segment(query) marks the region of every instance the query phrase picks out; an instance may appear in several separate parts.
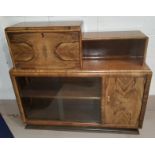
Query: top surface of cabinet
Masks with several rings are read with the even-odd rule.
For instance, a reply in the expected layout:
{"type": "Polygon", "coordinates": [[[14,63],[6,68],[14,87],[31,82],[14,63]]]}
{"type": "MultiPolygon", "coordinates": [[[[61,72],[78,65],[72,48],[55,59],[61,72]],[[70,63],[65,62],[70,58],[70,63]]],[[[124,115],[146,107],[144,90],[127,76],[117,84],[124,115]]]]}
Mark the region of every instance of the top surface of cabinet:
{"type": "Polygon", "coordinates": [[[58,21],[60,22],[24,22],[16,24],[6,28],[5,30],[8,32],[13,31],[24,31],[28,32],[26,31],[43,30],[41,31],[46,30],[44,31],[52,30],[61,31],[59,30],[66,31],[64,30],[71,31],[81,31],[81,27],[82,23],[81,21],[62,21],[64,22],[58,21]]]}
{"type": "Polygon", "coordinates": [[[109,31],[105,32],[87,32],[83,33],[83,40],[97,40],[110,39],[108,40],[113,39],[144,39],[148,38],[145,34],[140,31],[114,31],[108,32],[109,31]]]}

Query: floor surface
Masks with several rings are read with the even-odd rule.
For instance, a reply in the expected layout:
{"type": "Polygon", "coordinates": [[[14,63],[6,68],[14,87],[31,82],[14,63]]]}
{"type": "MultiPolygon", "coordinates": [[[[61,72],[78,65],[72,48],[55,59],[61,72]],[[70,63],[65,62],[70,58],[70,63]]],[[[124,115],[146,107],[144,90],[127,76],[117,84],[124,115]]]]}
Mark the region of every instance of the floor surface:
{"type": "Polygon", "coordinates": [[[29,129],[25,129],[25,127],[21,120],[20,121],[19,113],[16,102],[15,100],[1,100],[0,103],[0,112],[8,125],[10,129],[16,138],[135,138],[141,138],[145,137],[154,138],[155,136],[155,96],[150,96],[148,102],[147,108],[144,121],[143,127],[144,128],[140,129],[140,134],[138,135],[125,134],[107,133],[86,132],[82,131],[65,131],[45,130],[41,130],[29,129]]]}

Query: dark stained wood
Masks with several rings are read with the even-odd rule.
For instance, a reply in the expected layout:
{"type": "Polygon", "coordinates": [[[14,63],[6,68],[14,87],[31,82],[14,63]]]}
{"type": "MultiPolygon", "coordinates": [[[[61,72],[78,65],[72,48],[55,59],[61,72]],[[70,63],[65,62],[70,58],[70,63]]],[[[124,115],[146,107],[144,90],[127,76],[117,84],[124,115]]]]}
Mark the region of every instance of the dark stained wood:
{"type": "Polygon", "coordinates": [[[139,134],[139,130],[137,129],[123,129],[119,128],[119,129],[114,128],[98,127],[83,127],[79,126],[81,127],[71,126],[55,126],[43,125],[45,126],[41,125],[26,125],[26,127],[24,128],[28,129],[32,129],[47,130],[53,130],[68,131],[79,131],[83,130],[81,131],[92,132],[100,132],[109,133],[126,134],[130,134],[134,135],[133,134],[137,135],[139,134]]]}
{"type": "Polygon", "coordinates": [[[145,46],[146,39],[129,39],[123,40],[123,39],[121,40],[103,40],[83,41],[83,45],[84,59],[85,57],[87,58],[92,57],[97,59],[98,58],[108,58],[106,59],[122,57],[133,58],[138,59],[144,56],[145,46]]]}
{"type": "Polygon", "coordinates": [[[102,128],[116,129],[121,130],[122,128],[127,130],[129,129],[136,130],[142,127],[147,101],[152,72],[145,62],[148,42],[148,37],[140,31],[103,32],[94,32],[82,33],[81,28],[82,22],[54,22],[50,23],[46,22],[21,23],[5,29],[7,39],[14,67],[10,70],[10,74],[22,119],[26,124],[33,125],[66,126],[102,128]],[[88,85],[90,77],[96,83],[89,88],[88,85]],[[51,80],[54,78],[62,80],[51,80]],[[79,79],[86,79],[83,82],[79,79]]]}

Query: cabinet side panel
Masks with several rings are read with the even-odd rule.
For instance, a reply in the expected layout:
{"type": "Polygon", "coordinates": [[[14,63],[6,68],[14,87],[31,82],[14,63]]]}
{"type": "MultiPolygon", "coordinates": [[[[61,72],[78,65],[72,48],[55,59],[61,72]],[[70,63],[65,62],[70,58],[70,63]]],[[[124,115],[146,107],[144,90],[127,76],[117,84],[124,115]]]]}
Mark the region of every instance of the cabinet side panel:
{"type": "Polygon", "coordinates": [[[24,122],[26,122],[25,113],[23,108],[22,103],[19,92],[19,87],[18,89],[17,83],[15,78],[16,77],[12,75],[12,74],[10,70],[10,75],[13,87],[15,93],[16,99],[18,106],[20,112],[21,118],[23,121],[24,122]]]}
{"type": "Polygon", "coordinates": [[[117,126],[116,127],[121,125],[122,126],[131,126],[135,125],[136,128],[138,125],[138,121],[140,113],[142,102],[144,88],[144,84],[145,80],[144,77],[128,77],[122,76],[124,77],[109,77],[107,81],[107,85],[105,97],[106,97],[106,101],[104,105],[105,105],[104,110],[105,114],[104,123],[107,124],[114,124],[117,126]]]}
{"type": "Polygon", "coordinates": [[[142,128],[144,117],[146,109],[147,102],[149,94],[150,85],[152,76],[152,72],[151,74],[147,75],[145,86],[143,98],[142,106],[140,116],[139,123],[139,127],[142,128]]]}

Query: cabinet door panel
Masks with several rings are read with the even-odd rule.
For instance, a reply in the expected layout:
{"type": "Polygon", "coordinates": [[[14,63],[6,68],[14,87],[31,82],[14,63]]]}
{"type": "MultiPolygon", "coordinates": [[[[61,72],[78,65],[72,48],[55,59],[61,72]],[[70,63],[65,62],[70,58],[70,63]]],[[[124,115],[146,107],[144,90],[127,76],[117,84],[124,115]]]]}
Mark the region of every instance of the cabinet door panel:
{"type": "Polygon", "coordinates": [[[108,79],[107,77],[106,84],[105,97],[106,97],[104,101],[104,123],[118,126],[129,126],[127,127],[133,126],[137,127],[141,108],[143,95],[145,79],[144,77],[109,77],[108,79]]]}
{"type": "Polygon", "coordinates": [[[39,33],[31,33],[33,32],[28,33],[24,32],[26,33],[8,33],[8,37],[10,44],[10,48],[12,52],[12,57],[16,68],[29,69],[36,69],[36,68],[40,69],[44,68],[55,69],[69,69],[80,68],[80,37],[78,32],[69,32],[67,33],[59,32],[39,33]]]}

